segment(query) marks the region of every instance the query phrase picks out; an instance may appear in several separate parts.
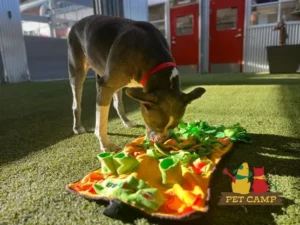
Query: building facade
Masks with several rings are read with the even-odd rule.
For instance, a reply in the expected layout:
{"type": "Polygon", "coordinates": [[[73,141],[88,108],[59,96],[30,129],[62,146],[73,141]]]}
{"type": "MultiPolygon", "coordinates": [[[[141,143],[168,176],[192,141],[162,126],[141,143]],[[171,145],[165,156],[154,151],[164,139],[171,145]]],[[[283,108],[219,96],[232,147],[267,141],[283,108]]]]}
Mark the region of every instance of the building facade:
{"type": "Polygon", "coordinates": [[[36,80],[68,79],[66,51],[67,47],[66,38],[71,26],[83,17],[97,13],[120,16],[136,20],[149,21],[161,31],[168,40],[174,59],[183,73],[250,72],[269,72],[266,47],[279,45],[279,31],[272,31],[280,19],[285,19],[288,36],[287,45],[300,44],[300,0],[294,0],[20,0],[0,0],[0,83],[9,83],[36,80]]]}
{"type": "Polygon", "coordinates": [[[279,45],[279,32],[273,30],[277,23],[282,18],[285,20],[289,37],[286,44],[300,44],[300,5],[299,0],[188,0],[170,0],[172,1],[149,0],[149,21],[159,28],[169,41],[174,58],[182,71],[191,73],[202,72],[266,72],[269,70],[268,66],[266,46],[270,46],[279,45]]]}

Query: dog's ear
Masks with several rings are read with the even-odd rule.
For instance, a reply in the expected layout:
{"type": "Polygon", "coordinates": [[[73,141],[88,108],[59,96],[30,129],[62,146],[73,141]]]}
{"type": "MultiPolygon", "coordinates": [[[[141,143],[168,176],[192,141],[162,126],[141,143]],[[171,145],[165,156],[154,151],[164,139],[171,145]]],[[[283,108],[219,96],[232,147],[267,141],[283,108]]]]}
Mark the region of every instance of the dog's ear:
{"type": "Polygon", "coordinates": [[[185,104],[189,104],[190,103],[194,100],[201,97],[206,91],[204,88],[199,87],[197,88],[196,88],[192,91],[187,94],[183,94],[183,100],[185,104]]]}
{"type": "Polygon", "coordinates": [[[134,99],[139,101],[144,104],[153,104],[157,102],[157,96],[155,94],[151,93],[145,93],[142,88],[127,88],[125,92],[128,96],[134,99]]]}

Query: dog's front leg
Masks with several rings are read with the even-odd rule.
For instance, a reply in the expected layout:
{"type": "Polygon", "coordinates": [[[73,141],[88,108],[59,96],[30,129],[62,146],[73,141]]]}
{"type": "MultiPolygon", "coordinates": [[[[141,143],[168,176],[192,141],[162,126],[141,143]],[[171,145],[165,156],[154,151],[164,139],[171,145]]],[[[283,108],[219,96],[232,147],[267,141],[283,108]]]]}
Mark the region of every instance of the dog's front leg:
{"type": "Polygon", "coordinates": [[[95,134],[98,138],[100,143],[100,147],[102,151],[117,151],[121,148],[114,144],[109,140],[107,132],[108,132],[108,118],[110,105],[112,98],[112,97],[116,90],[112,88],[107,87],[103,87],[99,85],[100,86],[97,86],[96,109],[96,117],[95,134]]]}

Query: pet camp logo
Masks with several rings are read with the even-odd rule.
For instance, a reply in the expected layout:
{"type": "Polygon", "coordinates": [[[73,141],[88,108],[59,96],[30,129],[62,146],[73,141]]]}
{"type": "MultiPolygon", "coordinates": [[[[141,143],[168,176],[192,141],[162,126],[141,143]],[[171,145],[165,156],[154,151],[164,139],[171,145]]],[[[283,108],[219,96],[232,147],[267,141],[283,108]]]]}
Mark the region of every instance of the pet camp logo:
{"type": "Polygon", "coordinates": [[[265,176],[264,167],[254,168],[252,173],[249,169],[248,163],[244,162],[239,168],[234,170],[233,175],[225,168],[222,172],[230,178],[231,178],[231,182],[232,192],[222,192],[221,195],[222,195],[220,200],[219,205],[282,205],[282,200],[280,196],[282,193],[277,192],[277,186],[269,187],[267,180],[265,176]],[[268,192],[268,190],[271,191],[273,192],[268,192]],[[252,180],[252,185],[250,184],[252,180]]]}

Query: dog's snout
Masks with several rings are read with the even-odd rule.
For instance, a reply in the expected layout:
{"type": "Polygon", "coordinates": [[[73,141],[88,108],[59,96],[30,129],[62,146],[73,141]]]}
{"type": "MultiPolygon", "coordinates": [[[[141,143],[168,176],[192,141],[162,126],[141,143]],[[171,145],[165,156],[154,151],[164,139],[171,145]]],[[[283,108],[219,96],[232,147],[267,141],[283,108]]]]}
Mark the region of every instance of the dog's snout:
{"type": "Polygon", "coordinates": [[[169,132],[165,133],[163,133],[157,136],[157,140],[158,142],[162,142],[166,141],[169,137],[169,132]]]}
{"type": "Polygon", "coordinates": [[[167,140],[169,136],[168,134],[162,134],[153,132],[149,132],[148,135],[148,136],[152,141],[157,142],[163,142],[167,140]]]}
{"type": "Polygon", "coordinates": [[[165,136],[161,136],[157,138],[157,141],[159,142],[163,142],[169,137],[165,136]]]}

